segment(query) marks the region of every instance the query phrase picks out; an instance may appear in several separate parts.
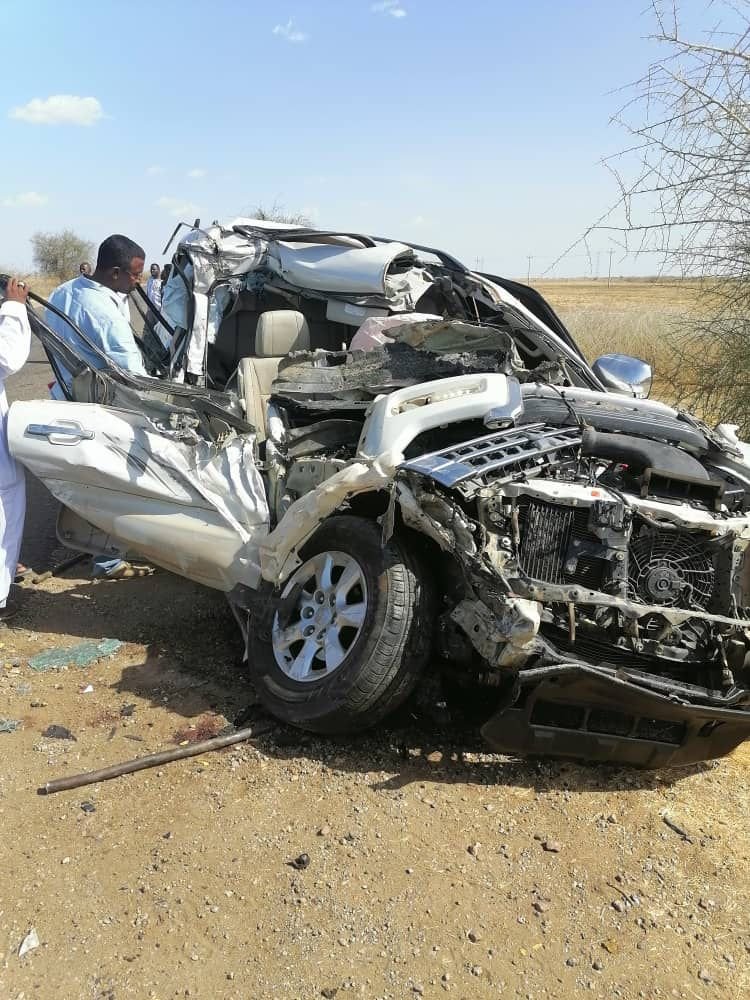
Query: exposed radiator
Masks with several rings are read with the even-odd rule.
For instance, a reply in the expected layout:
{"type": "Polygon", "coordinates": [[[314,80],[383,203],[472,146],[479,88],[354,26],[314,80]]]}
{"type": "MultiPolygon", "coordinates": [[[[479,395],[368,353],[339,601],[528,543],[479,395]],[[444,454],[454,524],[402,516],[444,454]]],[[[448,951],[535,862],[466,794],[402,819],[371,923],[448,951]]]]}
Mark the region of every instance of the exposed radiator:
{"type": "Polygon", "coordinates": [[[519,504],[519,524],[521,539],[519,558],[520,567],[529,578],[552,584],[578,584],[596,590],[601,584],[605,566],[602,560],[584,556],[578,557],[576,567],[572,572],[566,569],[566,561],[571,557],[573,540],[594,540],[587,529],[589,512],[588,508],[567,506],[534,499],[528,500],[522,499],[519,504]]]}

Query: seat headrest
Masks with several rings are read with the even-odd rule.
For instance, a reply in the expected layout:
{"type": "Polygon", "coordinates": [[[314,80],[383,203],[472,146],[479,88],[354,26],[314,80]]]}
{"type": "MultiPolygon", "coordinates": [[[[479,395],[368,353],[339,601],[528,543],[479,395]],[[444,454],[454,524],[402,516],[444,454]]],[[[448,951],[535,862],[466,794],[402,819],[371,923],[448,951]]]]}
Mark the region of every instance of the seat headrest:
{"type": "Polygon", "coordinates": [[[293,310],[270,310],[262,313],[258,319],[255,338],[255,354],[259,357],[281,357],[293,351],[310,350],[310,334],[307,322],[303,314],[293,310]]]}

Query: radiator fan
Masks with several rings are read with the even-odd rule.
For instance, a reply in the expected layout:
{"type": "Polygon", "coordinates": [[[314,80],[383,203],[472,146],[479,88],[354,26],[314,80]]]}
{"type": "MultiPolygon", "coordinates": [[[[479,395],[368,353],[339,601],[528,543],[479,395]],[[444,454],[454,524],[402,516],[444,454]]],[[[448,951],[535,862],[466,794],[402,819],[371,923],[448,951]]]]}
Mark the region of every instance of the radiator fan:
{"type": "Polygon", "coordinates": [[[646,603],[691,609],[706,609],[713,593],[715,584],[715,569],[712,555],[707,546],[688,533],[668,531],[645,531],[632,539],[629,548],[629,595],[646,603]]]}

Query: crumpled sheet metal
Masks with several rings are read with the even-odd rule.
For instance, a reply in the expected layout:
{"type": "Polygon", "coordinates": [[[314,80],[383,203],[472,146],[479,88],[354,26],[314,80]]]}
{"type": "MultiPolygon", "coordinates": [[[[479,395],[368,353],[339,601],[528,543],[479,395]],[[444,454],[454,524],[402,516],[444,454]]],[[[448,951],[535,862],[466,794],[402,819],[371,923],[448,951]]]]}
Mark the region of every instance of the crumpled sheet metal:
{"type": "Polygon", "coordinates": [[[292,504],[277,527],[259,543],[262,576],[266,580],[276,585],[286,579],[300,563],[296,552],[314,532],[324,519],[340,507],[347,498],[356,494],[382,489],[392,481],[396,465],[392,456],[384,455],[371,462],[357,461],[337,472],[315,489],[302,496],[292,504]]]}
{"type": "Polygon", "coordinates": [[[481,656],[495,667],[518,667],[524,664],[533,650],[533,643],[538,633],[541,620],[541,604],[523,598],[507,597],[504,615],[496,615],[480,601],[463,600],[451,611],[451,617],[463,630],[481,656]]]}
{"type": "Polygon", "coordinates": [[[89,640],[70,647],[55,647],[37,654],[29,659],[29,667],[36,672],[42,672],[62,669],[72,666],[83,669],[103,658],[114,655],[122,646],[122,641],[115,639],[103,639],[101,640],[89,640]]]}

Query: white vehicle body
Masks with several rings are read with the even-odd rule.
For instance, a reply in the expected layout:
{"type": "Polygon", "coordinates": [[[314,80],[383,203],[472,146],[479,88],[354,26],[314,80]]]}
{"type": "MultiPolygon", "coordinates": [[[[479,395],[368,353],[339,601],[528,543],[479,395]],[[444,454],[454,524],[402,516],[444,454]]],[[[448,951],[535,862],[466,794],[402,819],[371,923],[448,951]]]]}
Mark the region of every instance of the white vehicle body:
{"type": "Polygon", "coordinates": [[[332,732],[374,721],[405,697],[430,655],[457,662],[473,682],[514,692],[483,730],[496,747],[652,763],[689,760],[726,752],[750,731],[750,567],[750,464],[731,428],[711,430],[681,411],[641,397],[650,379],[644,365],[616,355],[589,366],[552,310],[531,289],[468,270],[441,252],[354,234],[324,233],[238,219],[231,224],[193,230],[179,244],[164,295],[164,324],[172,343],[149,379],[130,377],[102,359],[99,369],[77,362],[37,316],[32,317],[50,355],[75,374],[70,400],[14,403],[7,430],[12,454],[42,480],[63,506],[58,535],[73,548],[105,554],[132,553],[227,594],[240,620],[257,617],[245,634],[260,665],[254,668],[268,704],[290,722],[332,732]],[[381,665],[368,711],[352,708],[362,689],[338,691],[371,647],[397,664],[392,675],[381,665]],[[406,591],[416,624],[388,604],[392,576],[406,591]],[[382,614],[401,635],[400,653],[390,652],[382,614]],[[365,323],[366,352],[347,347],[365,323]],[[428,596],[433,574],[443,596],[428,596]],[[328,701],[313,712],[317,688],[328,701]]]}

